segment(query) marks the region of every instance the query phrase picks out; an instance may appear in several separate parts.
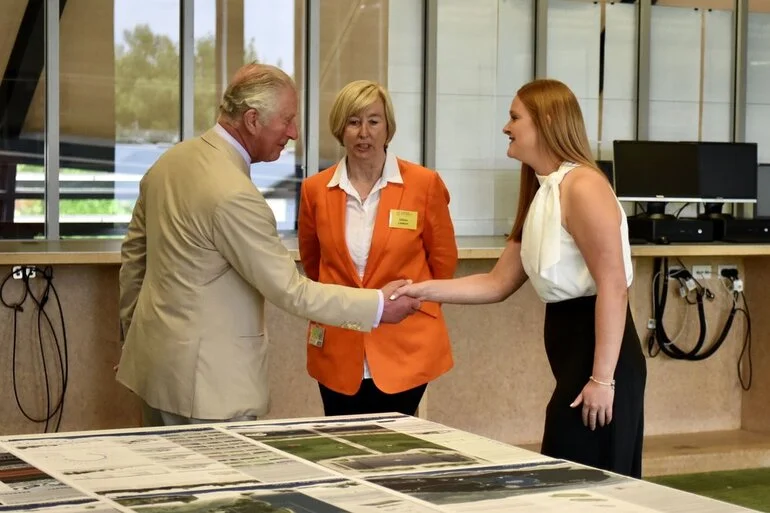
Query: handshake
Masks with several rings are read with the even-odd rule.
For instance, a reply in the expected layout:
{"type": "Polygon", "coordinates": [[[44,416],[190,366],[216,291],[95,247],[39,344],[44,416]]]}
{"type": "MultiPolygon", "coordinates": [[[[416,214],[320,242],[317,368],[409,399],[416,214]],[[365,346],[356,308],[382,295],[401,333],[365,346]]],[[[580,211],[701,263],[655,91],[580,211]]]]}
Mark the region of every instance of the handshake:
{"type": "Polygon", "coordinates": [[[410,292],[414,292],[411,280],[400,279],[391,282],[384,286],[381,290],[384,300],[384,306],[380,323],[388,323],[393,324],[401,322],[403,319],[414,313],[420,308],[421,304],[420,299],[410,296],[410,292]]]}

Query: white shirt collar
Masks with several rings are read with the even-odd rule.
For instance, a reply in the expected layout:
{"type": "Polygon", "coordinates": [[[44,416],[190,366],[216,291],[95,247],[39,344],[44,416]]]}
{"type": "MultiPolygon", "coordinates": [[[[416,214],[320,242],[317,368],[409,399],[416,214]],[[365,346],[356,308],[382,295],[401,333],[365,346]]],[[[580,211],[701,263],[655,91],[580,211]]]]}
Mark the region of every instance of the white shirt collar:
{"type": "MultiPolygon", "coordinates": [[[[403,181],[396,156],[390,152],[387,152],[381,180],[387,183],[398,183],[403,184],[403,181]]],[[[332,177],[327,184],[328,189],[338,186],[344,189],[350,185],[347,168],[346,158],[342,158],[338,164],[332,177]]]]}
{"type": "Polygon", "coordinates": [[[214,127],[215,132],[236,149],[246,162],[247,166],[251,166],[251,159],[248,153],[244,147],[229,133],[218,123],[214,127]]]}

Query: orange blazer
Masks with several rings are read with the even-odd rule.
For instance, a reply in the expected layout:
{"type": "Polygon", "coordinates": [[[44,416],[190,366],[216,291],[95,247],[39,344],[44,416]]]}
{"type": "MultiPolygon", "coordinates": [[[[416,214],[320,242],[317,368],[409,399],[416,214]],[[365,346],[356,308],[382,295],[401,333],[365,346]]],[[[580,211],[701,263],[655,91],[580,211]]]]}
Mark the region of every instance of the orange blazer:
{"type": "MultiPolygon", "coordinates": [[[[359,277],[349,253],[345,236],[346,193],[338,186],[332,188],[326,187],[336,171],[336,165],[304,180],[302,187],[298,234],[300,257],[307,276],[318,282],[377,289],[396,279],[407,278],[417,282],[434,278],[445,279],[454,276],[458,255],[454,231],[449,211],[449,194],[438,173],[413,163],[397,159],[403,184],[389,183],[382,189],[369,253],[363,279],[359,277]],[[417,229],[389,227],[390,210],[403,210],[417,212],[417,229]]],[[[307,343],[307,368],[310,375],[325,386],[340,393],[352,395],[358,391],[363,375],[364,353],[368,361],[371,375],[379,389],[387,393],[398,393],[429,382],[452,368],[453,362],[449,338],[440,305],[432,302],[423,302],[420,310],[398,324],[382,324],[367,334],[323,324],[324,340],[321,348],[307,343]]],[[[308,326],[308,338],[314,322],[308,326]]]]}

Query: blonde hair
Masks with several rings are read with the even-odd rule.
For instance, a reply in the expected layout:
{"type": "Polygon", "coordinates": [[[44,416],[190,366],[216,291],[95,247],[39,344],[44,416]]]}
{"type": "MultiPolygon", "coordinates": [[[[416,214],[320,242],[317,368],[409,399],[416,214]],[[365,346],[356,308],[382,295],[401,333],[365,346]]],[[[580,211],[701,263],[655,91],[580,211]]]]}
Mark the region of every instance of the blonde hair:
{"type": "Polygon", "coordinates": [[[386,146],[391,142],[396,130],[396,125],[394,111],[390,97],[386,89],[377,83],[369,80],[358,80],[349,83],[339,91],[332,106],[329,119],[330,130],[340,144],[343,144],[343,135],[350,117],[358,115],[367,107],[374,103],[379,99],[383,102],[387,127],[387,133],[386,146]]]}
{"type": "MultiPolygon", "coordinates": [[[[547,152],[561,162],[571,162],[594,169],[600,172],[593,158],[589,143],[582,113],[578,100],[570,89],[562,82],[550,79],[539,79],[528,83],[521,87],[516,94],[531,117],[538,134],[539,142],[547,152]]],[[[514,225],[509,238],[521,242],[523,226],[530,206],[539,186],[534,169],[522,162],[518,208],[514,225]]]]}
{"type": "Polygon", "coordinates": [[[224,94],[219,109],[220,115],[235,121],[249,109],[255,109],[261,121],[269,121],[278,106],[277,95],[287,88],[296,89],[293,80],[280,68],[273,66],[254,62],[241,67],[234,75],[224,94]]]}

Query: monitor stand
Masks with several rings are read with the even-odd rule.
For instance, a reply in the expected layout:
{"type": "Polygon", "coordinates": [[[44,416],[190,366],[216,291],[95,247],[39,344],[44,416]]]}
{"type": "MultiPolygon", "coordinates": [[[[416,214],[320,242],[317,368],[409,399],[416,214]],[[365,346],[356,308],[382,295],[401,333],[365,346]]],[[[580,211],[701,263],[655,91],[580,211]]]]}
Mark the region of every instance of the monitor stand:
{"type": "Polygon", "coordinates": [[[665,219],[673,219],[676,217],[674,215],[665,213],[665,209],[667,204],[666,202],[647,202],[645,212],[642,216],[643,218],[648,219],[660,220],[665,219]]]}
{"type": "Polygon", "coordinates": [[[722,211],[723,207],[723,203],[704,203],[704,212],[698,215],[698,219],[707,220],[721,220],[732,219],[735,217],[730,214],[724,213],[722,211]]]}

